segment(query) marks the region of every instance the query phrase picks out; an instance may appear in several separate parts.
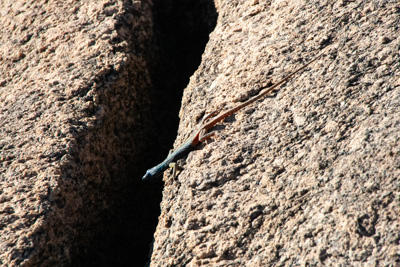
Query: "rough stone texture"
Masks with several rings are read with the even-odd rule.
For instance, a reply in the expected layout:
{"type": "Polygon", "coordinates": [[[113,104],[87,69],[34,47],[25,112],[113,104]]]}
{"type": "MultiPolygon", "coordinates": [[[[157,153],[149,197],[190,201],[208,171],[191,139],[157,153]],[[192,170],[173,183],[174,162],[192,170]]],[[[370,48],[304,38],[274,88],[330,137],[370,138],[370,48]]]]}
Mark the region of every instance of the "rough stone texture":
{"type": "MultiPolygon", "coordinates": [[[[160,221],[156,232],[152,258],[152,266],[199,265],[263,266],[270,265],[395,265],[400,263],[400,114],[400,4],[396,1],[221,1],[215,3],[219,15],[217,26],[204,53],[202,63],[192,78],[183,97],[180,126],[176,146],[183,142],[204,114],[219,108],[227,109],[257,93],[260,86],[280,79],[324,49],[325,55],[270,97],[251,106],[228,119],[216,128],[222,130],[217,136],[188,155],[184,169],[175,180],[167,172],[160,221]]],[[[124,257],[133,262],[147,250],[147,241],[143,241],[155,214],[149,207],[148,200],[155,197],[154,184],[139,181],[148,159],[142,159],[154,154],[155,119],[150,114],[149,90],[151,83],[149,69],[153,63],[152,3],[147,1],[0,1],[0,214],[0,266],[61,266],[65,265],[96,266],[124,257]],[[128,244],[124,254],[119,251],[128,244]]]]}
{"type": "MultiPolygon", "coordinates": [[[[150,78],[148,68],[150,41],[152,36],[151,13],[151,2],[113,1],[0,1],[0,142],[0,266],[30,265],[35,266],[60,266],[76,262],[78,257],[105,240],[97,240],[97,233],[105,232],[99,221],[111,214],[119,218],[114,210],[116,202],[125,197],[123,188],[135,186],[130,183],[139,163],[138,156],[146,145],[144,131],[147,127],[150,78]]],[[[140,242],[140,238],[132,238],[131,243],[140,242]]],[[[139,235],[142,229],[135,228],[139,235]]]]}
{"type": "Polygon", "coordinates": [[[325,55],[271,96],[229,118],[217,128],[221,130],[216,137],[189,154],[179,176],[174,180],[169,171],[164,176],[165,184],[160,220],[156,231],[152,257],[152,266],[206,265],[219,266],[262,266],[277,265],[394,266],[400,264],[400,26],[400,5],[398,1],[246,1],[218,0],[216,4],[219,15],[216,27],[205,50],[201,65],[192,77],[183,97],[179,133],[175,145],[181,144],[204,114],[219,108],[226,109],[255,94],[260,86],[278,80],[317,54],[324,48],[325,55]]]}

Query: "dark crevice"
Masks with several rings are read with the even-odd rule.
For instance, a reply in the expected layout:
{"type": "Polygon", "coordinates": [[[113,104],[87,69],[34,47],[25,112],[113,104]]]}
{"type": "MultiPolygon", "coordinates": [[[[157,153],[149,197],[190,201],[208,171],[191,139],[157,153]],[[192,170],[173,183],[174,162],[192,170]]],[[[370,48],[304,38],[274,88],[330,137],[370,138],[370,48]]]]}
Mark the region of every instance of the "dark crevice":
{"type": "MultiPolygon", "coordinates": [[[[183,90],[187,86],[189,79],[200,63],[202,54],[208,41],[209,33],[215,28],[217,15],[213,1],[206,0],[172,1],[156,0],[153,4],[153,29],[154,39],[148,53],[153,54],[149,60],[150,73],[152,86],[150,94],[150,103],[142,104],[133,110],[137,111],[146,108],[144,118],[148,119],[142,129],[150,129],[150,133],[143,133],[130,127],[119,129],[123,131],[131,131],[132,142],[140,143],[135,146],[140,153],[139,158],[131,155],[126,155],[126,162],[131,162],[136,166],[123,166],[124,179],[132,180],[126,182],[120,181],[115,190],[110,190],[109,196],[104,197],[111,199],[110,213],[104,215],[99,227],[95,231],[99,233],[94,237],[91,247],[73,262],[73,266],[143,266],[148,263],[154,234],[160,213],[160,205],[163,185],[161,177],[155,181],[145,182],[140,179],[147,169],[163,160],[172,146],[176,135],[179,121],[178,116],[183,90]]],[[[135,78],[132,78],[132,84],[136,84],[135,78]]],[[[128,141],[126,146],[131,146],[128,141]]]]}
{"type": "Polygon", "coordinates": [[[178,113],[181,106],[181,101],[183,90],[187,86],[190,77],[198,67],[201,61],[201,57],[210,34],[216,25],[217,15],[213,0],[171,0],[167,1],[163,0],[156,0],[154,3],[154,28],[156,56],[156,64],[152,76],[153,89],[152,94],[152,109],[154,122],[156,126],[157,141],[157,149],[152,151],[153,157],[150,157],[152,164],[159,163],[157,160],[163,160],[171,147],[176,137],[179,120],[178,113]]]}
{"type": "MultiPolygon", "coordinates": [[[[146,152],[143,172],[164,160],[172,146],[176,137],[179,121],[178,115],[181,104],[182,94],[189,81],[190,77],[198,67],[210,34],[215,27],[217,19],[217,14],[213,0],[155,0],[153,8],[154,22],[155,60],[151,75],[153,87],[151,94],[151,115],[154,128],[152,142],[146,152]]],[[[148,195],[144,200],[148,203],[148,215],[153,223],[153,229],[147,233],[148,238],[143,243],[143,247],[148,250],[142,255],[148,255],[160,213],[159,207],[161,200],[161,195],[163,184],[160,177],[155,181],[147,181],[142,183],[150,184],[148,195]]]]}

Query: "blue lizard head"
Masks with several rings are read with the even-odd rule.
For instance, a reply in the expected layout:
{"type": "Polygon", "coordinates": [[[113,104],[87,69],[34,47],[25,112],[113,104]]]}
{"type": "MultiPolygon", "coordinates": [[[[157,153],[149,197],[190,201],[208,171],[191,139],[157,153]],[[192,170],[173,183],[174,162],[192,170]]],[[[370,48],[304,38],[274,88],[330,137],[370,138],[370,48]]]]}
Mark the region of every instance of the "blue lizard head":
{"type": "Polygon", "coordinates": [[[160,173],[157,168],[153,167],[155,168],[152,168],[146,171],[146,173],[142,178],[142,180],[150,180],[159,176],[162,172],[160,173]]]}

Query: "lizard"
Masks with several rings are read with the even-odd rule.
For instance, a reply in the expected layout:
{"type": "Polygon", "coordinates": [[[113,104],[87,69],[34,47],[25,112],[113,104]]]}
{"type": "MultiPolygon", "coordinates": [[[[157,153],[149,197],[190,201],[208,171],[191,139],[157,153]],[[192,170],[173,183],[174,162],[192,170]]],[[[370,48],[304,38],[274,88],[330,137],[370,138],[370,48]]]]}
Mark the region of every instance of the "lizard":
{"type": "Polygon", "coordinates": [[[269,95],[272,92],[279,86],[288,80],[320,57],[325,53],[322,53],[311,60],[276,83],[269,87],[267,86],[260,87],[260,93],[244,102],[226,111],[218,116],[219,110],[213,112],[203,118],[198,127],[189,137],[185,142],[174,151],[168,155],[164,161],[152,168],[146,171],[146,173],[141,180],[149,180],[159,176],[167,169],[175,165],[172,163],[184,157],[200,143],[214,135],[215,131],[207,133],[208,130],[215,126],[219,122],[265,96],[269,95]]]}

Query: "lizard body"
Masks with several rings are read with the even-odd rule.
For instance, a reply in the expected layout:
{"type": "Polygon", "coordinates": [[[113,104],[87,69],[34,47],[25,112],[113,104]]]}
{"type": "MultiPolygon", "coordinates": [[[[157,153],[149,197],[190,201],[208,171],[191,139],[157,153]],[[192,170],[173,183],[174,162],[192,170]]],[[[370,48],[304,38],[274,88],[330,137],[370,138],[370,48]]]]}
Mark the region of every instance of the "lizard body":
{"type": "Polygon", "coordinates": [[[301,67],[285,77],[281,80],[270,87],[265,86],[260,88],[261,92],[257,95],[252,98],[225,112],[218,116],[217,117],[218,110],[213,112],[205,117],[203,119],[200,124],[198,128],[181,146],[171,153],[168,156],[164,161],[152,168],[148,170],[142,179],[146,180],[157,177],[162,174],[165,170],[169,168],[171,164],[177,160],[182,158],[188,154],[197,144],[209,138],[215,134],[215,132],[211,132],[207,133],[207,131],[216,125],[217,123],[256,101],[271,93],[273,91],[279,86],[288,80],[303,69],[323,55],[322,53],[301,67]]]}

